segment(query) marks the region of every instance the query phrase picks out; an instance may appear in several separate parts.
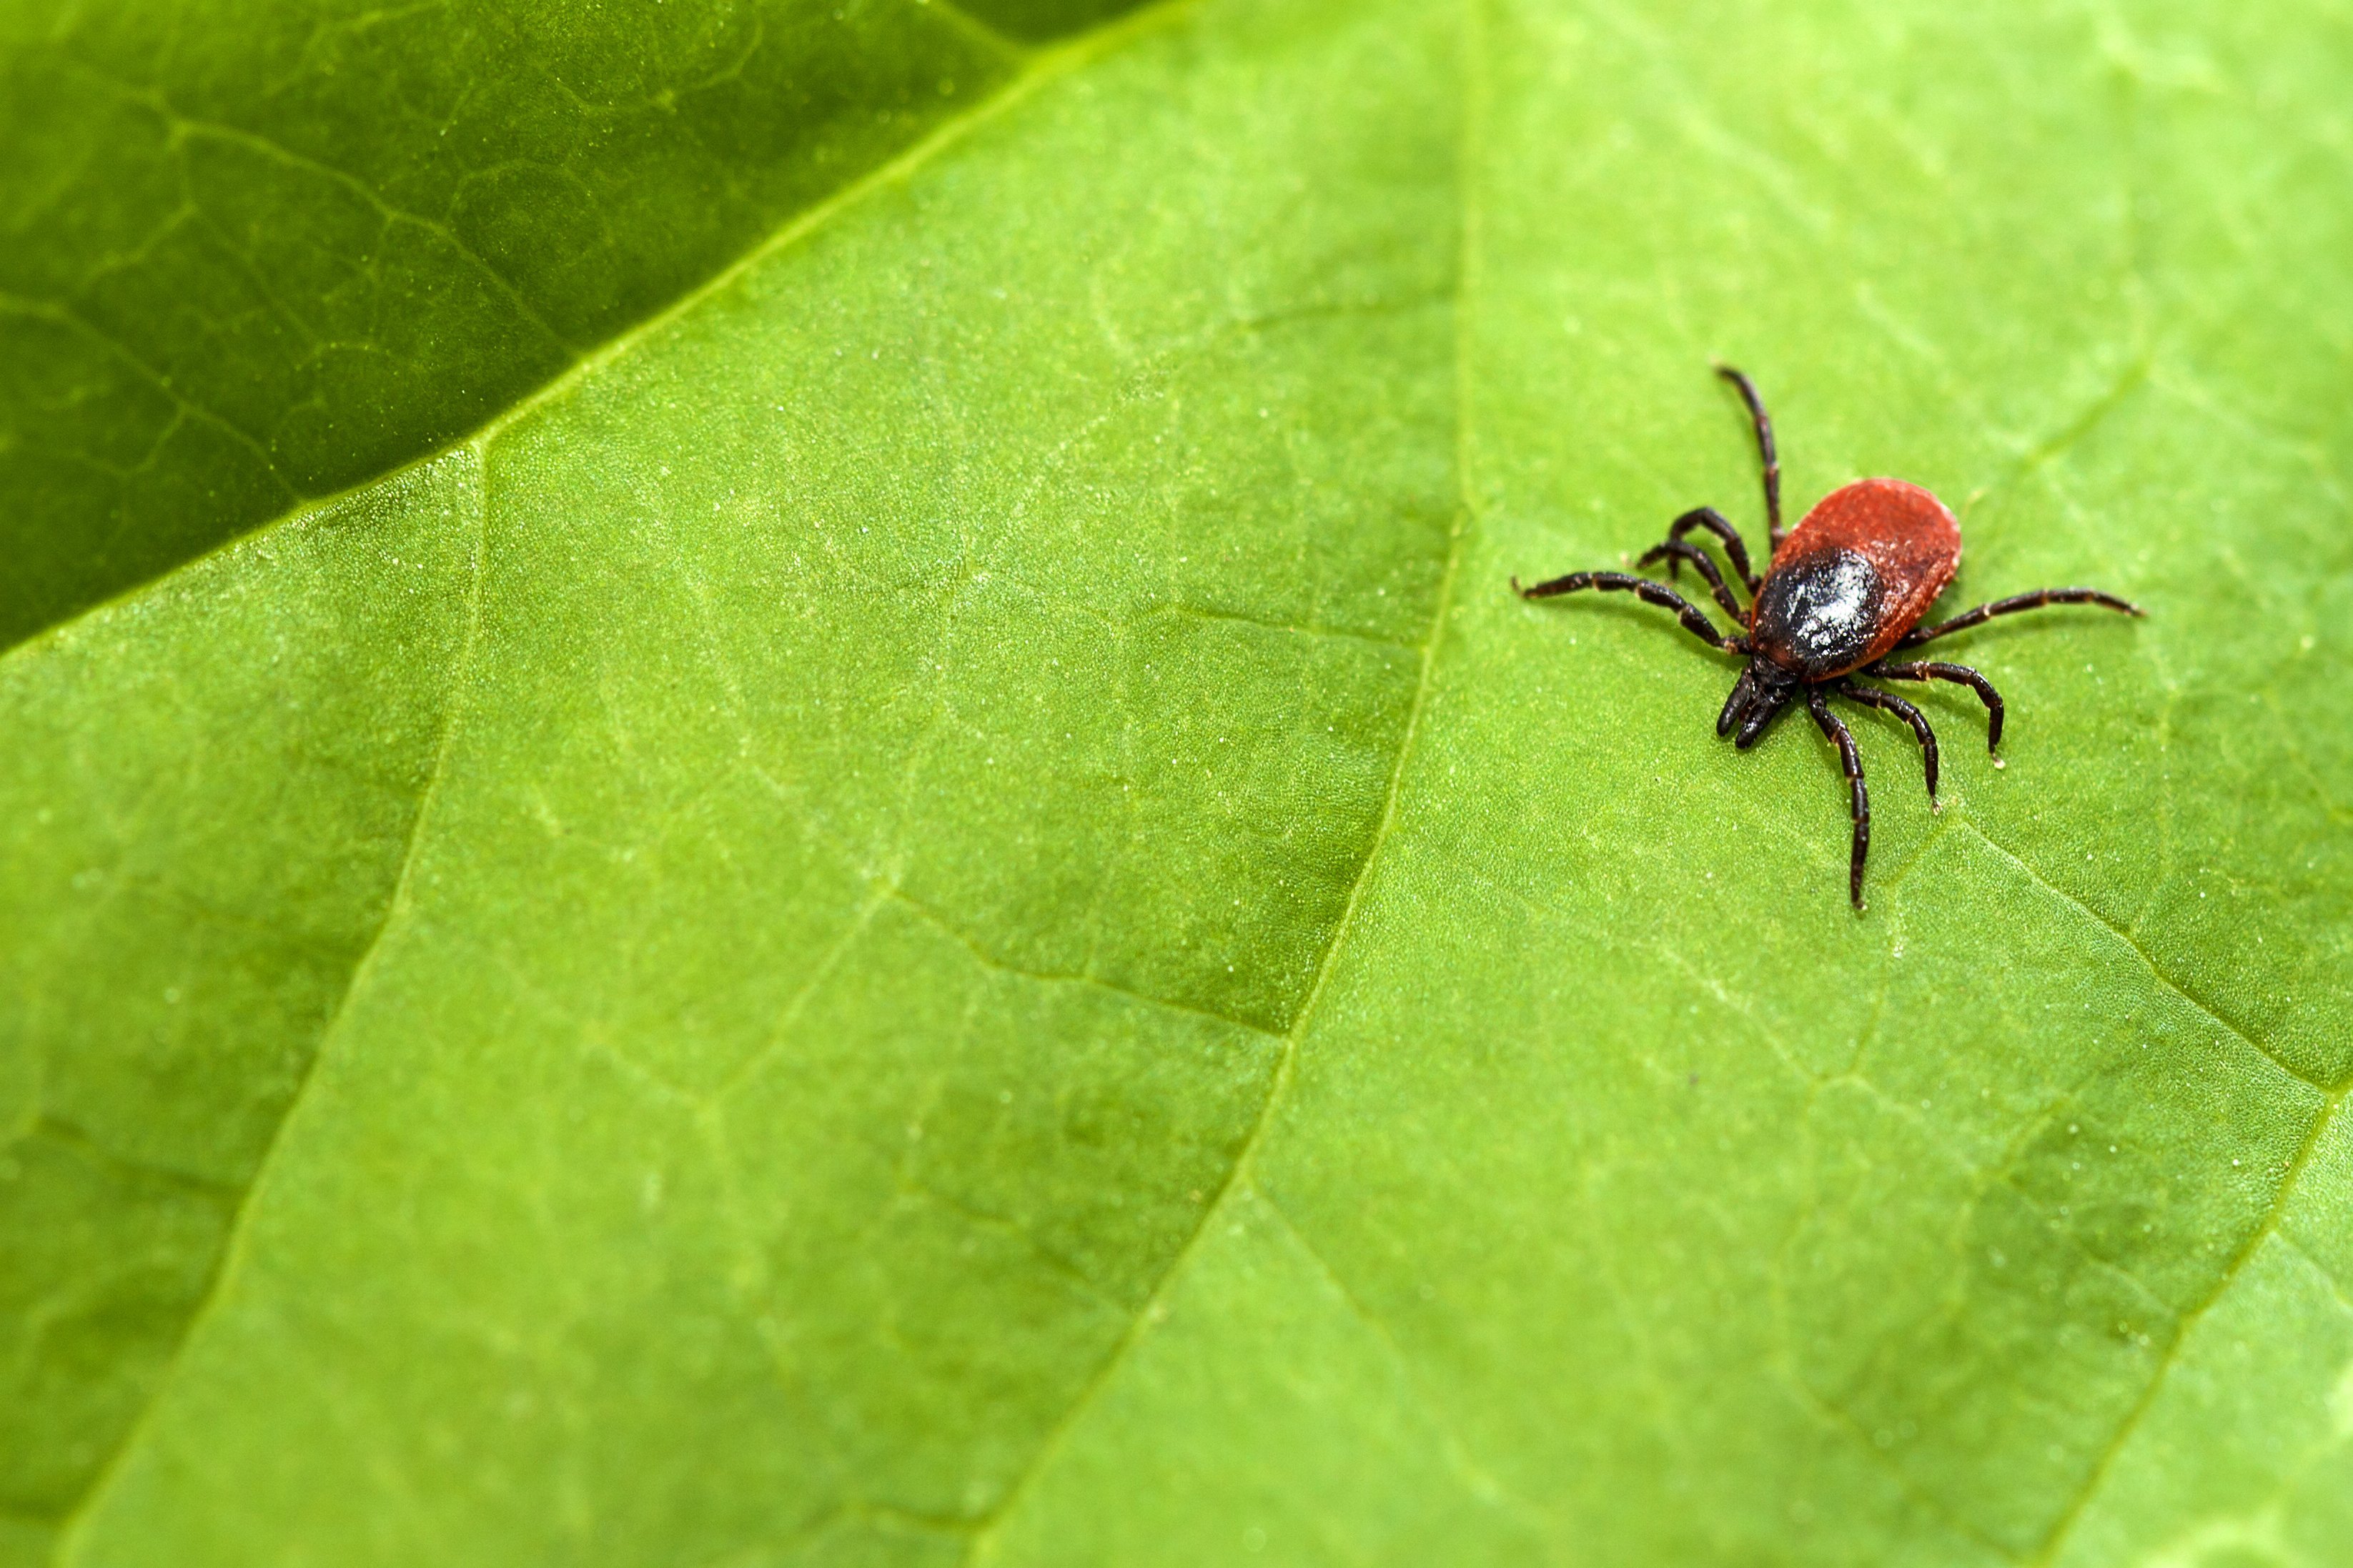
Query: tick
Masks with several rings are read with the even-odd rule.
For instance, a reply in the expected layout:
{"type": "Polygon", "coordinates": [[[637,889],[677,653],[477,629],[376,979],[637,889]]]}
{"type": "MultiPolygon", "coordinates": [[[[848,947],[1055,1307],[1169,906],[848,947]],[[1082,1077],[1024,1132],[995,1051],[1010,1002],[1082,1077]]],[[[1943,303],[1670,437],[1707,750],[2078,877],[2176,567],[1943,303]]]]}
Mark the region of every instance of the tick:
{"type": "Polygon", "coordinates": [[[1771,554],[1761,580],[1752,570],[1740,533],[1714,508],[1699,507],[1675,519],[1663,541],[1640,557],[1638,568],[1665,559],[1671,579],[1683,563],[1694,567],[1742,634],[1729,637],[1666,583],[1618,572],[1577,572],[1514,591],[1532,600],[1588,589],[1627,592],[1676,613],[1683,626],[1709,645],[1747,659],[1718,718],[1716,731],[1744,751],[1757,742],[1785,707],[1800,700],[1839,753],[1852,797],[1851,901],[1860,911],[1870,834],[1870,809],[1863,773],[1852,734],[1828,700],[1834,696],[1891,712],[1910,727],[1922,749],[1927,792],[1935,807],[1938,775],[1937,741],[1925,715],[1905,699],[1859,680],[1947,681],[1970,687],[1989,710],[1988,745],[1998,768],[2004,714],[2002,697],[1979,671],[1956,663],[1891,660],[1888,657],[2001,616],[2053,605],[2090,604],[2141,616],[2142,609],[2115,595],[2087,588],[2042,589],[1987,603],[1924,628],[1918,624],[1955,574],[1962,551],[1955,516],[1929,490],[1896,479],[1863,479],[1831,491],[1786,534],[1780,523],[1778,468],[1769,416],[1751,380],[1736,368],[1716,367],[1746,405],[1759,452],[1771,554]],[[1712,556],[1683,537],[1696,529],[1714,535],[1752,601],[1742,608],[1712,556]]]}

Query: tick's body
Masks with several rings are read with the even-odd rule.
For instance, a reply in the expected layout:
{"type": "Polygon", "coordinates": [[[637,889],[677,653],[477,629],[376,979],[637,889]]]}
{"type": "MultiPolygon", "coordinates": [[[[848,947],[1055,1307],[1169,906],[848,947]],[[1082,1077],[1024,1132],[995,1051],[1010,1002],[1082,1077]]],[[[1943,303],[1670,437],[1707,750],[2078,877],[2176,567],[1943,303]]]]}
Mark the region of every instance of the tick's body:
{"type": "Polygon", "coordinates": [[[1779,523],[1778,465],[1769,419],[1752,384],[1736,369],[1719,367],[1749,407],[1759,449],[1772,552],[1762,580],[1754,575],[1738,532],[1713,508],[1699,508],[1674,521],[1667,539],[1640,559],[1694,566],[1746,635],[1728,637],[1667,584],[1620,573],[1574,573],[1517,592],[1532,599],[1588,588],[1625,591],[1676,612],[1684,626],[1711,645],[1749,658],[1719,717],[1717,730],[1746,750],[1791,700],[1801,700],[1840,753],[1852,795],[1851,899],[1860,910],[1871,819],[1862,768],[1852,736],[1826,701],[1832,694],[1894,713],[1911,728],[1922,747],[1928,792],[1935,800],[1938,768],[1936,741],[1924,715],[1907,700],[1854,679],[1947,680],[1971,687],[1989,708],[1989,752],[1998,746],[2004,719],[2001,699],[1983,675],[1963,666],[1931,662],[1889,663],[1886,656],[1998,616],[2052,604],[2091,603],[2139,616],[2137,607],[2103,592],[2080,588],[2042,590],[1988,604],[1923,630],[1917,625],[1955,574],[1962,552],[1957,522],[1929,491],[1901,480],[1868,478],[1825,496],[1786,536],[1779,523]],[[1715,534],[1753,603],[1744,611],[1712,557],[1683,537],[1695,528],[1715,534]]]}
{"type": "Polygon", "coordinates": [[[1930,492],[1899,479],[1862,479],[1834,491],[1813,509],[1774,552],[1747,624],[1756,653],[1804,681],[1820,681],[1848,673],[1883,656],[1920,620],[1957,568],[1962,550],[1958,528],[1951,514],[1930,492]]]}

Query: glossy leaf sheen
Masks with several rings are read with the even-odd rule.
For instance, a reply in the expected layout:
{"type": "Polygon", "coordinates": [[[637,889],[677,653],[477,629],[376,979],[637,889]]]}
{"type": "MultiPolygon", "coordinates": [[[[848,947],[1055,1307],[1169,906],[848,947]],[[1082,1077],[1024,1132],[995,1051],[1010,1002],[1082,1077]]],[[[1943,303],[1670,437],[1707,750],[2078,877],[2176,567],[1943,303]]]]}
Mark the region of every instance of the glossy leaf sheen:
{"type": "MultiPolygon", "coordinates": [[[[302,382],[338,429],[406,430],[245,510],[189,507],[216,540],[322,487],[358,483],[16,647],[0,664],[0,1563],[2343,1563],[2353,1531],[2353,866],[2348,866],[2353,212],[2340,102],[2353,35],[2322,8],[1605,7],[1560,0],[1166,7],[1032,49],[1074,20],[1007,2],[985,20],[859,9],[833,44],[879,82],[951,36],[998,65],[829,185],[772,145],[728,240],[684,249],[470,403],[302,382]],[[1710,731],[1733,669],[1642,605],[1514,600],[1504,578],[1616,563],[1701,501],[1756,524],[1753,456],[1711,357],[1751,369],[1775,405],[1793,511],[1853,476],[1900,474],[1955,506],[1968,550],[1948,605],[2081,582],[2144,602],[2147,621],[2060,609],[1954,639],[2010,700],[2006,772],[1989,767],[1968,693],[1921,698],[1946,739],[1945,809],[1930,814],[1907,731],[1855,715],[1878,811],[1866,915],[1844,904],[1845,796],[1820,737],[1792,722],[1740,755],[1710,731]]],[[[519,56],[452,51],[448,81],[508,102],[519,56]]],[[[54,561],[84,560],[70,507],[22,524],[54,561]]],[[[40,406],[76,439],[115,439],[104,402],[40,406]]],[[[217,20],[204,47],[254,62],[278,46],[217,20]]],[[[534,209],[517,254],[575,254],[534,209]]],[[[455,342],[394,300],[380,331],[455,342]]],[[[50,193],[53,213],[100,210],[89,181],[50,193]]]]}

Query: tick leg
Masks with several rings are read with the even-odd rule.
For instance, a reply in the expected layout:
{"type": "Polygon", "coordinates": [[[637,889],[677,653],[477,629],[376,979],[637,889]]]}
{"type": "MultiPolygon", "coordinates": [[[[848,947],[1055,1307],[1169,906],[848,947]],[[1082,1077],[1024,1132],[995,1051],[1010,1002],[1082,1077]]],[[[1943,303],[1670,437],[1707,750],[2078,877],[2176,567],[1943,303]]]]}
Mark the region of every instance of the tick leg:
{"type": "Polygon", "coordinates": [[[1926,628],[1915,628],[1894,646],[1899,648],[1917,646],[1945,635],[1971,627],[1994,617],[2053,605],[2094,604],[2139,617],[2147,613],[2138,606],[2105,592],[2084,588],[2043,589],[1985,604],[1926,628]]]}
{"type": "Polygon", "coordinates": [[[1672,539],[1653,547],[1636,561],[1637,567],[1646,567],[1662,557],[1669,559],[1671,574],[1675,563],[1689,561],[1708,583],[1717,603],[1734,618],[1736,625],[1746,625],[1746,615],[1728,588],[1712,558],[1697,546],[1672,539]]]}
{"type": "Polygon", "coordinates": [[[1753,596],[1759,585],[1759,580],[1752,569],[1743,541],[1737,531],[1721,513],[1709,507],[1699,507],[1678,517],[1668,530],[1668,540],[1678,541],[1694,529],[1705,529],[1718,538],[1738,575],[1753,596]]]}
{"type": "Polygon", "coordinates": [[[1762,482],[1768,524],[1770,548],[1777,552],[1786,535],[1780,522],[1779,495],[1779,470],[1770,420],[1755,385],[1744,373],[1730,365],[1719,364],[1715,367],[1717,374],[1736,386],[1750,414],[1762,468],[1762,482]]]}
{"type": "Polygon", "coordinates": [[[1927,682],[1939,679],[1971,687],[1986,706],[1989,713],[1988,746],[1989,754],[1995,752],[2003,730],[2004,708],[2002,698],[1989,679],[1974,668],[1949,663],[1926,661],[1894,665],[1880,663],[1858,672],[1874,678],[1927,682]]]}
{"type": "Polygon", "coordinates": [[[1611,572],[1579,572],[1522,588],[1514,576],[1511,581],[1514,591],[1527,599],[1546,598],[1584,589],[1631,592],[1649,604],[1674,610],[1684,628],[1711,646],[1731,652],[1746,651],[1742,640],[1722,635],[1704,615],[1663,584],[1625,574],[1611,572]]]}
{"type": "Polygon", "coordinates": [[[1857,703],[1894,713],[1911,727],[1922,749],[1927,790],[1933,805],[1936,800],[1938,772],[1937,742],[1926,718],[1915,705],[1894,694],[1852,683],[1835,689],[1841,694],[1857,703]]]}
{"type": "Polygon", "coordinates": [[[1851,790],[1851,812],[1853,823],[1850,879],[1851,902],[1857,910],[1863,910],[1862,882],[1870,839],[1870,810],[1862,769],[1854,742],[1845,724],[1830,709],[1821,688],[1810,686],[1804,690],[1808,706],[1819,727],[1836,744],[1851,790]]]}

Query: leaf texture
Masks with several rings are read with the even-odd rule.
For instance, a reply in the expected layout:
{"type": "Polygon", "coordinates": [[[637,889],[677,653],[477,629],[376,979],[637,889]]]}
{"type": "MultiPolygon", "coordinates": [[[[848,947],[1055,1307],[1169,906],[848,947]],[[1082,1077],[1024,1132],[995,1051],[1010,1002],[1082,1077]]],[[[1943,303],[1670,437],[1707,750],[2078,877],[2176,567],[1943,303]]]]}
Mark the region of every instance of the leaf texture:
{"type": "MultiPolygon", "coordinates": [[[[473,428],[729,263],[766,233],[1018,78],[1022,53],[1013,40],[944,5],[767,0],[743,6],[678,5],[649,13],[453,2],[386,8],[317,0],[228,6],[154,0],[93,10],[47,0],[16,0],[0,17],[0,542],[12,564],[0,588],[0,647],[155,576],[303,500],[364,484],[473,428]]],[[[1049,0],[1008,7],[1008,21],[1039,41],[1122,5],[1049,0]]]]}
{"type": "MultiPolygon", "coordinates": [[[[670,268],[464,412],[206,526],[235,534],[298,496],[357,483],[41,634],[2,657],[0,1164],[0,1563],[1925,1563],[2344,1562],[2353,1476],[2353,964],[2345,719],[2351,221],[2339,96],[2353,36],[2323,8],[1613,7],[1567,1],[1207,4],[1092,25],[1073,14],[851,11],[776,80],[851,37],[871,81],[917,80],[947,38],[1000,63],[839,163],[869,171],[819,201],[782,153],[720,241],[628,240],[670,268]],[[1797,506],[1858,474],[1900,473],[1954,504],[1969,547],[1951,603],[2087,581],[2145,603],[2147,621],[2058,609],[1954,640],[2010,699],[2006,771],[1989,766],[1968,694],[1921,698],[1946,740],[1945,802],[1931,813],[1902,726],[1856,715],[1876,808],[1868,913],[1845,907],[1846,801],[1827,746],[1798,722],[1739,754],[1707,732],[1732,671],[1659,614],[1621,601],[1524,605],[1505,579],[1613,563],[1702,501],[1757,527],[1755,457],[1712,357],[1764,383],[1797,506]]],[[[397,398],[322,392],[344,429],[397,398]]],[[[673,7],[693,39],[746,24],[673,7]]]]}

